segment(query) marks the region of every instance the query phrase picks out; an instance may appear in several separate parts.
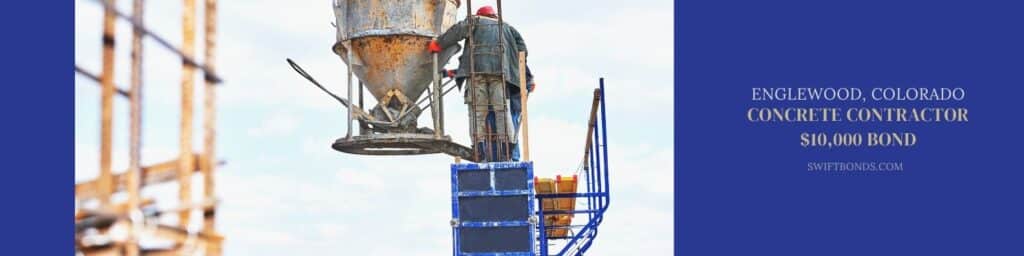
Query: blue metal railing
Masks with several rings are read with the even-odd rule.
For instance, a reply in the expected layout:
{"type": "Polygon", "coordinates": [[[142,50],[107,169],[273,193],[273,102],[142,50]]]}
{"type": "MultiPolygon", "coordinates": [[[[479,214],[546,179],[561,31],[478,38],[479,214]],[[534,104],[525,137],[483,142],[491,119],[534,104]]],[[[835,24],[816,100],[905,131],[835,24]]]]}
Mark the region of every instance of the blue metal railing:
{"type": "Polygon", "coordinates": [[[537,211],[539,219],[538,238],[540,255],[581,255],[589,249],[597,235],[598,228],[610,203],[609,188],[610,189],[607,150],[607,132],[605,108],[605,96],[604,79],[601,77],[599,88],[594,91],[594,104],[592,108],[582,170],[586,181],[584,193],[540,194],[536,195],[538,205],[544,199],[567,198],[585,199],[586,203],[585,208],[569,211],[541,210],[537,211]],[[583,225],[545,227],[545,215],[562,214],[587,215],[587,223],[583,225]],[[565,245],[549,247],[546,231],[551,229],[570,229],[569,237],[551,238],[555,239],[566,239],[565,245]],[[555,254],[549,254],[550,251],[558,252],[555,254]]]}

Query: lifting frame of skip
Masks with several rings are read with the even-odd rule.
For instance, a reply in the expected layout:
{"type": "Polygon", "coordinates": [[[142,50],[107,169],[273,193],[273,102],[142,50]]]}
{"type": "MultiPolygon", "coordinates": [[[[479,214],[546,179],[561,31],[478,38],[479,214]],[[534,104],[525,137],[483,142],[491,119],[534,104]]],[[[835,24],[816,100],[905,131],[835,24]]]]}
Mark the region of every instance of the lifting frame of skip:
{"type": "Polygon", "coordinates": [[[462,2],[458,0],[412,0],[404,1],[382,0],[334,0],[332,5],[335,15],[336,40],[332,49],[347,66],[347,97],[340,97],[332,93],[317,82],[291,59],[287,61],[295,71],[341,103],[347,110],[347,131],[345,136],[336,140],[332,145],[334,149],[346,153],[370,155],[409,155],[443,153],[473,161],[477,159],[470,148],[456,143],[445,133],[444,124],[443,96],[456,87],[452,78],[443,83],[438,72],[440,63],[445,63],[461,48],[451,47],[433,55],[426,50],[427,44],[456,22],[456,12],[462,2]],[[430,108],[433,128],[417,127],[417,119],[425,108],[430,108]],[[369,91],[377,102],[375,106],[363,105],[363,91],[369,91]],[[358,82],[358,101],[353,103],[354,95],[353,74],[358,82]],[[353,134],[353,120],[358,122],[359,129],[358,134],[353,134]]]}
{"type": "MultiPolygon", "coordinates": [[[[472,133],[472,148],[455,143],[445,132],[443,96],[456,87],[451,78],[443,82],[439,75],[440,66],[462,49],[458,46],[445,49],[439,53],[428,53],[425,49],[428,42],[435,39],[455,23],[457,9],[462,5],[461,0],[332,0],[335,15],[336,41],[332,49],[347,66],[347,97],[339,97],[321,85],[291,59],[286,60],[294,70],[347,108],[347,131],[345,136],[336,140],[332,145],[334,149],[346,153],[370,155],[410,155],[443,153],[471,161],[480,162],[506,161],[510,159],[515,131],[511,131],[506,124],[505,132],[486,127],[481,134],[472,133]],[[424,108],[430,108],[433,128],[417,127],[417,120],[424,108]],[[378,103],[369,109],[363,103],[364,85],[378,103]],[[353,74],[358,82],[358,106],[353,100],[353,74]],[[359,123],[359,135],[353,135],[353,119],[359,123]]],[[[474,120],[481,115],[493,117],[495,123],[508,123],[508,97],[502,93],[502,101],[497,103],[474,99],[476,95],[472,93],[470,119],[474,120]]],[[[472,54],[470,53],[468,87],[474,89],[474,78],[477,74],[472,54]]],[[[503,30],[501,1],[497,0],[498,29],[503,30]]],[[[473,52],[472,32],[464,52],[473,52]]],[[[501,60],[502,71],[508,65],[514,65],[506,57],[501,60]]],[[[466,0],[467,17],[471,16],[472,0],[466,0]]],[[[505,37],[501,36],[499,42],[505,57],[505,37]]],[[[510,74],[503,74],[503,79],[507,81],[510,74]]]]}

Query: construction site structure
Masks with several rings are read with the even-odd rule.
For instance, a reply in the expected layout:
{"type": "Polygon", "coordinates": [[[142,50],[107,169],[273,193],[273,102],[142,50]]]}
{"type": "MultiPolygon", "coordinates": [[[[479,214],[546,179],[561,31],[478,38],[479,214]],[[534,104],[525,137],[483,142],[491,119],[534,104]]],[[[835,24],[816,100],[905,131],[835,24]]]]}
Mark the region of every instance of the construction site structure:
{"type": "MultiPolygon", "coordinates": [[[[469,148],[454,142],[445,132],[443,97],[457,85],[452,77],[445,81],[439,76],[440,67],[459,50],[468,55],[468,90],[476,90],[475,76],[473,32],[468,33],[464,50],[456,46],[433,52],[427,51],[427,45],[455,23],[456,10],[464,5],[458,0],[333,0],[336,39],[332,49],[347,66],[346,97],[340,97],[323,86],[291,59],[287,62],[297,72],[346,108],[346,135],[334,141],[331,148],[346,153],[372,155],[410,155],[444,153],[456,157],[451,167],[453,256],[487,255],[581,255],[591,247],[609,204],[609,186],[604,88],[604,79],[594,93],[581,165],[573,174],[550,178],[534,176],[534,165],[529,156],[526,52],[518,52],[519,63],[511,63],[504,46],[505,38],[500,32],[497,48],[501,49],[501,79],[509,82],[508,76],[518,75],[522,110],[522,130],[509,130],[510,109],[505,88],[499,88],[500,102],[478,99],[474,93],[467,99],[471,140],[469,148]],[[432,127],[418,127],[417,118],[426,108],[430,108],[432,127]],[[523,146],[522,162],[512,160],[512,143],[519,141],[523,146]],[[367,91],[376,99],[377,105],[364,106],[363,95],[367,91]],[[484,130],[473,127],[482,115],[490,119],[484,130]],[[519,74],[507,74],[507,65],[519,65],[519,74]],[[358,91],[358,105],[354,96],[358,91]]],[[[502,0],[496,2],[498,31],[504,31],[502,0]]],[[[464,4],[472,28],[476,29],[472,0],[466,0],[464,4]]]]}
{"type": "Polygon", "coordinates": [[[133,0],[131,15],[119,11],[114,0],[96,1],[103,6],[102,53],[102,70],[97,74],[75,65],[76,74],[92,79],[101,87],[101,99],[99,173],[98,177],[75,185],[76,212],[75,217],[75,247],[77,255],[221,255],[224,237],[215,230],[216,216],[215,170],[222,162],[216,160],[216,87],[222,81],[215,71],[216,50],[217,0],[205,0],[202,53],[204,64],[196,60],[196,0],[183,0],[182,39],[180,48],[172,44],[144,25],[144,5],[142,0],[133,0]],[[152,39],[162,48],[180,57],[182,63],[179,153],[177,158],[147,166],[141,164],[142,152],[143,38],[152,39]],[[130,110],[129,121],[129,169],[115,174],[112,169],[114,102],[117,96],[128,100],[130,110]],[[114,84],[115,68],[115,28],[118,19],[132,26],[131,59],[128,71],[131,76],[128,88],[114,84]],[[141,190],[149,186],[176,181],[179,201],[177,207],[162,209],[157,207],[153,198],[141,198],[141,190]],[[202,107],[203,127],[201,151],[194,150],[193,141],[194,102],[197,70],[203,75],[203,98],[202,107]],[[192,193],[192,178],[198,172],[202,176],[202,200],[194,201],[192,193]],[[161,223],[160,216],[175,215],[178,223],[161,223]],[[142,243],[144,238],[157,243],[142,243]],[[125,198],[115,202],[114,198],[125,198]],[[191,221],[199,217],[202,221],[191,221]]]}

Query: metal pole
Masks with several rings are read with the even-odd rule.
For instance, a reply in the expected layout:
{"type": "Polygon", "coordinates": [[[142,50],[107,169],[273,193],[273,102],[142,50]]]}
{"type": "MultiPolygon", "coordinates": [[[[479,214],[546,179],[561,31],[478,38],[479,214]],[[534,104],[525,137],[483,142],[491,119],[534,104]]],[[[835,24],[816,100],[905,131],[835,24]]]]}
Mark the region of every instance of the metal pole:
{"type": "MultiPolygon", "coordinates": [[[[432,83],[433,87],[432,91],[435,93],[430,94],[431,100],[431,109],[433,121],[434,129],[434,133],[435,139],[440,139],[442,134],[440,129],[439,102],[441,93],[440,82],[438,71],[439,61],[438,53],[431,53],[432,57],[432,76],[433,80],[432,83]]],[[[432,40],[436,41],[438,37],[433,37],[432,40]]]]}
{"type": "MultiPolygon", "coordinates": [[[[183,63],[181,90],[182,88],[180,129],[181,133],[179,140],[180,146],[178,166],[179,199],[181,205],[191,205],[192,198],[191,189],[191,175],[194,170],[192,147],[193,103],[195,66],[183,63]]],[[[184,0],[183,12],[183,38],[182,49],[183,55],[190,58],[194,56],[195,24],[195,0],[184,0]]],[[[180,228],[187,229],[190,221],[190,215],[191,211],[181,211],[179,215],[179,224],[180,228]]]]}
{"type": "MultiPolygon", "coordinates": [[[[333,7],[335,11],[337,38],[338,42],[343,44],[346,52],[347,76],[347,95],[346,100],[349,101],[346,121],[347,125],[346,139],[352,139],[353,128],[352,125],[354,110],[352,101],[353,97],[353,74],[352,70],[353,64],[352,41],[350,36],[352,32],[350,27],[347,24],[347,20],[349,16],[348,11],[348,2],[335,0],[333,3],[333,7]],[[338,14],[338,12],[342,12],[343,10],[344,16],[338,14]]],[[[360,104],[362,104],[362,100],[360,97],[360,104]]],[[[384,109],[386,114],[388,109],[384,109]]],[[[360,88],[362,84],[360,81],[360,88]]]]}
{"type": "MultiPolygon", "coordinates": [[[[595,161],[593,153],[590,153],[588,159],[583,160],[589,163],[589,166],[585,167],[585,171],[587,172],[587,187],[588,193],[592,193],[596,192],[595,185],[596,187],[594,176],[595,171],[593,167],[594,166],[593,162],[595,161]]],[[[588,195],[588,210],[594,210],[594,204],[596,200],[593,195],[588,195]]],[[[589,215],[588,220],[589,221],[594,219],[594,214],[592,211],[589,215]]],[[[587,147],[587,151],[592,152],[595,150],[591,147],[587,147]]],[[[588,137],[588,145],[592,138],[588,137]]]]}
{"type": "MultiPolygon", "coordinates": [[[[352,99],[353,93],[353,85],[352,80],[353,76],[352,71],[352,64],[353,60],[352,47],[351,40],[349,40],[346,47],[347,57],[348,60],[347,65],[347,99],[352,99]]],[[[354,111],[353,107],[348,107],[347,124],[347,129],[346,138],[351,140],[353,131],[352,123],[354,111]]],[[[384,110],[387,111],[387,109],[384,110]]]]}
{"type": "MultiPolygon", "coordinates": [[[[444,135],[443,116],[443,87],[440,76],[438,73],[441,64],[439,62],[439,53],[432,53],[433,63],[433,78],[434,92],[433,96],[435,97],[433,101],[437,103],[431,107],[437,110],[433,120],[435,128],[435,138],[439,139],[444,135]]],[[[448,2],[444,0],[440,0],[438,3],[439,7],[434,17],[434,36],[432,40],[436,41],[438,36],[439,36],[443,33],[442,29],[444,16],[443,17],[444,10],[447,6],[448,2]]]]}
{"type": "Polygon", "coordinates": [[[502,100],[498,104],[490,103],[499,106],[504,106],[500,112],[496,109],[494,109],[495,124],[496,136],[496,142],[501,144],[499,146],[499,154],[504,153],[502,160],[505,161],[509,161],[511,156],[509,141],[509,132],[510,134],[509,124],[505,119],[508,114],[509,109],[507,107],[508,100],[504,84],[510,74],[505,73],[509,64],[508,62],[506,48],[506,42],[504,34],[504,27],[502,7],[502,0],[497,0],[498,27],[499,47],[501,50],[501,63],[500,61],[501,68],[502,86],[498,89],[502,95],[502,100]],[[504,131],[497,131],[497,123],[503,123],[504,131]]]}
{"type": "Polygon", "coordinates": [[[604,158],[604,169],[605,193],[609,194],[605,196],[605,202],[604,206],[607,207],[610,203],[610,193],[607,192],[610,188],[608,173],[609,171],[607,149],[607,135],[605,99],[605,92],[604,79],[603,76],[600,80],[601,98],[601,130],[602,146],[604,158]]]}
{"type": "MultiPolygon", "coordinates": [[[[444,119],[445,121],[444,112],[444,102],[443,98],[446,93],[447,92],[443,92],[439,94],[438,99],[438,106],[439,120],[438,118],[440,134],[443,136],[447,133],[445,133],[444,119]]],[[[437,83],[442,85],[440,85],[438,88],[443,90],[444,84],[441,84],[441,80],[442,79],[438,79],[437,83]]],[[[437,58],[435,55],[435,59],[437,58]]]]}
{"type": "Polygon", "coordinates": [[[458,177],[457,168],[455,165],[451,165],[450,179],[451,205],[451,211],[453,218],[450,222],[452,229],[453,252],[453,256],[457,256],[460,255],[460,247],[459,240],[457,234],[459,230],[460,223],[458,219],[460,217],[459,212],[458,182],[459,182],[458,177]]]}
{"type": "MultiPolygon", "coordinates": [[[[85,70],[76,64],[75,67],[75,72],[86,77],[95,82],[95,85],[100,86],[101,90],[103,85],[100,77],[95,74],[85,70]]],[[[130,93],[127,91],[122,89],[115,85],[115,92],[119,95],[126,98],[130,98],[130,93]]]]}
{"type": "MultiPolygon", "coordinates": [[[[543,206],[543,199],[537,199],[540,205],[538,213],[538,225],[540,230],[539,239],[540,255],[547,255],[548,251],[547,236],[546,232],[548,228],[545,224],[545,218],[543,206]]],[[[550,200],[556,200],[554,199],[547,199],[550,200]]]]}

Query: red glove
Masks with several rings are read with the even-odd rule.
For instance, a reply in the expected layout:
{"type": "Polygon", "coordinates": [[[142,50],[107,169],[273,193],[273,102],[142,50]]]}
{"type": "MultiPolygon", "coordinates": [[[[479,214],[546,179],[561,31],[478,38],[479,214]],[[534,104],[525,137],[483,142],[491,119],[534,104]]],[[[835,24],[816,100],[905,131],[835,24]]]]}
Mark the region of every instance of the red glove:
{"type": "Polygon", "coordinates": [[[431,40],[428,45],[428,51],[431,53],[439,53],[441,50],[442,49],[436,40],[431,40]]]}
{"type": "Polygon", "coordinates": [[[537,82],[532,82],[534,83],[531,83],[527,86],[528,92],[532,93],[534,90],[537,84],[535,83],[537,82]]]}
{"type": "Polygon", "coordinates": [[[449,70],[441,69],[443,70],[439,71],[440,76],[444,77],[453,78],[456,76],[456,70],[449,70]]]}

